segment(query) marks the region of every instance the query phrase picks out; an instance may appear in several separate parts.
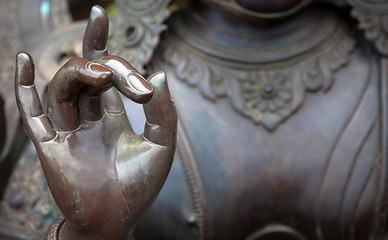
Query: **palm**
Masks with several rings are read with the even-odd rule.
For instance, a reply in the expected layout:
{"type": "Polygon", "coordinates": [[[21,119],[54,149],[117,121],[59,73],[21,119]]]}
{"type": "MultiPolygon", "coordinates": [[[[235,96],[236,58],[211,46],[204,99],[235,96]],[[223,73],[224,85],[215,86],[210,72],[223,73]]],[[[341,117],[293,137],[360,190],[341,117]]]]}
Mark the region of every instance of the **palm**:
{"type": "MultiPolygon", "coordinates": [[[[160,190],[168,174],[172,162],[176,138],[176,112],[170,98],[164,73],[155,74],[148,79],[153,88],[137,74],[131,66],[119,57],[109,56],[105,48],[107,33],[107,17],[101,9],[94,7],[84,39],[84,56],[90,60],[98,58],[92,62],[79,58],[72,59],[59,70],[49,85],[46,97],[47,101],[46,108],[47,116],[43,112],[33,82],[33,65],[32,60],[27,53],[19,53],[17,57],[16,92],[18,106],[26,129],[38,152],[47,181],[55,201],[69,222],[78,229],[84,229],[87,233],[105,238],[120,239],[131,234],[138,219],[155,198],[160,190]],[[126,116],[120,97],[115,89],[107,90],[113,86],[132,100],[143,103],[147,121],[143,135],[135,135],[126,116]],[[92,39],[94,29],[101,29],[100,39],[92,39]],[[128,86],[138,86],[134,91],[128,86]]],[[[87,239],[91,235],[85,235],[87,239]]]]}
{"type": "MultiPolygon", "coordinates": [[[[123,201],[113,201],[117,195],[121,196],[121,190],[120,186],[116,180],[115,169],[115,155],[114,150],[117,144],[112,141],[118,135],[118,131],[112,132],[108,139],[96,138],[95,135],[101,136],[103,132],[103,121],[99,121],[91,124],[90,128],[86,129],[81,129],[75,132],[62,134],[52,141],[40,144],[41,152],[40,157],[43,162],[49,163],[44,168],[50,187],[52,194],[58,205],[66,217],[80,226],[87,220],[100,227],[105,224],[103,221],[107,215],[113,215],[111,218],[120,219],[115,210],[125,210],[123,201]],[[56,160],[51,162],[52,158],[56,160]]],[[[95,226],[86,226],[89,227],[97,227],[95,226]]]]}

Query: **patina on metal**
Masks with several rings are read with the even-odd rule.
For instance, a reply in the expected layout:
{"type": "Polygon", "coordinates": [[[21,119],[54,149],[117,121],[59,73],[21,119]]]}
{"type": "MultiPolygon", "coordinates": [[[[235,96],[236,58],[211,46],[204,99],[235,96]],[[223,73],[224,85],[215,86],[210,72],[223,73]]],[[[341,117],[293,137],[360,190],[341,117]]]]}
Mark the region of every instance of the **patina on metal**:
{"type": "MultiPolygon", "coordinates": [[[[146,81],[126,62],[120,57],[108,55],[106,50],[107,18],[104,11],[99,6],[92,9],[84,41],[84,56],[89,59],[75,58],[68,61],[57,73],[48,86],[46,102],[44,111],[34,84],[34,68],[32,59],[26,52],[20,52],[17,56],[17,64],[15,85],[17,102],[22,119],[29,135],[37,150],[47,182],[56,203],[66,219],[63,224],[55,224],[54,235],[58,234],[58,239],[126,239],[130,238],[140,217],[153,201],[162,187],[170,169],[175,149],[177,117],[174,106],[170,99],[165,73],[161,72],[154,74],[146,81]],[[135,135],[128,121],[120,98],[114,89],[108,90],[113,86],[127,97],[139,103],[144,103],[144,110],[147,120],[143,135],[135,135]],[[92,33],[99,29],[103,29],[96,40],[92,33]]],[[[46,238],[53,238],[51,230],[46,238]]]]}
{"type": "MultiPolygon", "coordinates": [[[[66,219],[56,220],[42,237],[46,239],[89,239],[94,237],[120,239],[133,233],[137,239],[208,239],[291,240],[382,239],[386,238],[387,218],[386,172],[388,131],[387,52],[387,2],[378,0],[275,0],[271,1],[235,0],[212,0],[194,1],[183,11],[169,17],[168,0],[135,1],[131,0],[116,0],[120,12],[111,22],[110,52],[121,57],[107,55],[106,46],[108,32],[106,16],[100,8],[95,20],[91,17],[84,39],[84,57],[71,60],[54,76],[67,57],[81,55],[81,37],[85,24],[75,24],[48,35],[41,46],[31,50],[37,64],[36,90],[46,102],[42,108],[28,108],[28,100],[23,109],[45,112],[41,119],[51,120],[46,132],[55,131],[48,142],[58,146],[61,138],[74,148],[53,148],[42,159],[43,142],[33,140],[43,163],[51,163],[50,159],[59,159],[55,168],[42,165],[55,199],[66,219]],[[150,98],[151,90],[125,59],[142,73],[164,70],[169,78],[169,88],[179,114],[176,151],[169,175],[160,193],[156,196],[163,183],[172,159],[172,148],[168,160],[152,173],[144,168],[133,178],[153,180],[154,185],[149,190],[153,197],[123,191],[149,182],[127,183],[128,165],[116,160],[117,174],[110,175],[101,166],[109,165],[115,158],[95,146],[122,153],[122,160],[137,154],[131,147],[125,151],[119,146],[127,139],[118,137],[118,131],[130,132],[123,108],[130,115],[143,115],[142,111],[124,98],[124,107],[111,91],[121,87],[121,92],[136,101],[145,102],[150,98]],[[146,98],[135,98],[123,87],[130,72],[134,72],[137,81],[145,86],[146,98]],[[139,212],[123,226],[116,214],[124,201],[129,206],[135,202],[139,212]],[[90,193],[75,190],[96,189],[106,178],[97,176],[121,176],[119,185],[111,181],[113,187],[90,193]],[[86,66],[94,66],[103,71],[100,76],[91,75],[78,81],[86,66]],[[75,167],[63,159],[68,156],[82,158],[75,167]],[[104,222],[106,212],[111,214],[114,227],[104,222]],[[100,226],[99,231],[89,230],[90,220],[100,226]],[[84,196],[100,197],[103,202],[91,202],[84,196]],[[139,219],[145,208],[157,197],[152,207],[139,219]],[[120,190],[124,199],[109,198],[107,193],[118,197],[120,190]],[[71,169],[73,174],[61,173],[61,169],[71,169]],[[100,80],[97,88],[94,84],[93,76],[100,80]],[[104,157],[113,160],[97,164],[104,157]],[[43,92],[48,83],[48,94],[43,92]],[[82,101],[73,101],[76,95],[82,101]],[[92,182],[86,179],[93,174],[92,182]],[[79,139],[88,140],[75,144],[79,139]],[[71,111],[56,111],[60,108],[71,111]],[[119,121],[112,121],[119,115],[119,121]]],[[[13,193],[22,188],[23,173],[30,169],[27,179],[42,179],[32,146],[27,145],[12,175],[13,193]]],[[[32,189],[44,189],[45,182],[35,181],[32,188],[22,196],[36,196],[39,209],[37,219],[52,222],[41,215],[53,206],[47,191],[33,193],[32,189]]],[[[17,211],[23,217],[23,199],[18,195],[10,195],[10,204],[2,203],[7,214],[17,211]]],[[[30,57],[23,53],[19,56],[19,69],[31,70],[30,57]]],[[[147,123],[144,135],[161,130],[147,123]]],[[[133,130],[143,128],[144,122],[130,122],[133,130]]],[[[146,114],[147,122],[159,120],[157,112],[153,118],[146,114]]],[[[158,94],[158,88],[152,84],[154,92],[149,106],[158,94]]],[[[135,139],[132,146],[142,145],[141,140],[135,139]]],[[[37,136],[46,137],[43,131],[36,130],[37,136]]],[[[27,76],[28,85],[32,84],[31,72],[27,76]]],[[[31,87],[19,86],[24,91],[31,91],[31,87]]],[[[170,134],[166,128],[161,134],[170,134]]]]}
{"type": "Polygon", "coordinates": [[[332,5],[314,1],[243,1],[205,1],[191,5],[186,12],[171,17],[168,22],[169,30],[163,36],[148,69],[164,69],[169,77],[171,94],[177,105],[180,120],[177,149],[190,186],[192,201],[188,212],[184,199],[172,206],[164,204],[169,198],[185,193],[185,187],[177,188],[179,166],[174,166],[158,198],[139,224],[137,235],[139,239],[153,239],[163,235],[162,239],[184,239],[187,233],[165,231],[186,216],[187,224],[198,231],[193,233],[192,238],[203,239],[331,239],[382,239],[385,232],[386,198],[385,156],[386,134],[386,62],[379,52],[354,29],[351,16],[339,11],[332,5]],[[280,14],[272,14],[257,5],[266,2],[268,7],[275,7],[276,2],[289,2],[289,8],[274,9],[280,14]],[[146,229],[159,229],[155,235],[146,229]]]}

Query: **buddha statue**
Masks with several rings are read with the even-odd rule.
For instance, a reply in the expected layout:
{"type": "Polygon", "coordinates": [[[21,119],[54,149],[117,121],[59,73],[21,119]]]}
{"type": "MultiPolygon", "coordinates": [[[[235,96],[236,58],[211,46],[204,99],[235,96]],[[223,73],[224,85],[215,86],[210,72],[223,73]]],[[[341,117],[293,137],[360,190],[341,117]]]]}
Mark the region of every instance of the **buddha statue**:
{"type": "Polygon", "coordinates": [[[177,5],[169,5],[170,1],[144,1],[116,0],[119,13],[111,22],[109,39],[107,16],[101,8],[93,8],[88,25],[79,25],[59,31],[45,41],[47,50],[36,48],[41,54],[36,60],[37,75],[34,90],[32,57],[22,51],[17,58],[16,87],[19,109],[26,128],[39,156],[47,182],[57,206],[64,217],[54,222],[42,237],[50,239],[140,239],[208,239],[289,240],[384,239],[387,227],[386,167],[387,163],[387,102],[388,4],[378,0],[321,1],[307,0],[209,0],[193,1],[170,16],[177,5]],[[83,44],[83,58],[72,58],[59,69],[43,71],[56,50],[50,44],[70,45],[71,41],[62,41],[61,36],[78,36],[86,29],[83,44]],[[179,115],[175,133],[175,107],[179,115]],[[122,92],[123,106],[115,88],[122,92]],[[159,154],[164,147],[170,150],[168,154],[159,154]],[[140,74],[151,75],[145,82],[140,74]],[[144,105],[144,112],[133,101],[144,105]],[[149,145],[150,153],[140,146],[149,145]],[[144,91],[133,91],[137,85],[144,91]],[[44,101],[41,108],[38,95],[44,101]],[[131,123],[126,120],[124,107],[131,123]],[[85,94],[93,99],[83,100],[85,94]],[[56,144],[47,144],[55,138],[56,144]],[[148,160],[149,165],[138,164],[148,160]],[[170,93],[175,106],[169,100],[170,93]]]}

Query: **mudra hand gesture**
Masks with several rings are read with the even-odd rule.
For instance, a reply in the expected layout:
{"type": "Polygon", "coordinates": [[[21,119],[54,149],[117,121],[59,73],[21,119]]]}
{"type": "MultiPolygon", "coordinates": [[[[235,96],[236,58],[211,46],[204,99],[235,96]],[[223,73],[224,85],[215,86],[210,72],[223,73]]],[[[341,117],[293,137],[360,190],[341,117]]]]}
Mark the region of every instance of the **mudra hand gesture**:
{"type": "Polygon", "coordinates": [[[106,49],[108,30],[108,19],[103,9],[94,6],[90,16],[83,44],[83,58],[74,58],[68,61],[57,73],[49,84],[46,96],[45,110],[43,109],[34,85],[34,66],[31,58],[26,52],[20,52],[17,56],[16,83],[16,96],[19,109],[25,127],[37,150],[49,188],[58,206],[66,218],[58,233],[59,239],[129,239],[139,218],[155,199],[165,181],[171,166],[175,149],[177,117],[175,108],[170,98],[165,75],[162,71],[152,75],[147,82],[124,60],[116,56],[109,56],[106,49]],[[144,103],[144,110],[147,121],[143,135],[135,135],[128,120],[120,98],[115,88],[135,102],[144,103]]]}

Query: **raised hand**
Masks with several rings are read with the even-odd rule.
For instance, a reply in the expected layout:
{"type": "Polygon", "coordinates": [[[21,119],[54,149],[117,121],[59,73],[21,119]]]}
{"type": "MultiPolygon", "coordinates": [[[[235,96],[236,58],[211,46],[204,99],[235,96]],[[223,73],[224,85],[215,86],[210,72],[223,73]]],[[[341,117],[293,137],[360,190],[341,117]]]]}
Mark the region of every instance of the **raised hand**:
{"type": "Polygon", "coordinates": [[[175,108],[170,98],[165,74],[161,72],[154,74],[146,82],[132,66],[117,56],[109,56],[106,47],[108,28],[108,20],[104,10],[98,7],[93,7],[84,39],[84,58],[73,58],[60,69],[48,86],[45,108],[43,108],[34,85],[34,67],[32,59],[26,52],[20,52],[17,56],[17,65],[15,81],[16,97],[19,110],[26,129],[37,150],[48,185],[55,200],[67,220],[59,229],[59,239],[129,239],[140,217],[152,203],[163,185],[171,166],[175,149],[177,117],[175,108]],[[143,104],[147,121],[143,135],[134,135],[120,98],[115,87],[128,98],[143,104]]]}

